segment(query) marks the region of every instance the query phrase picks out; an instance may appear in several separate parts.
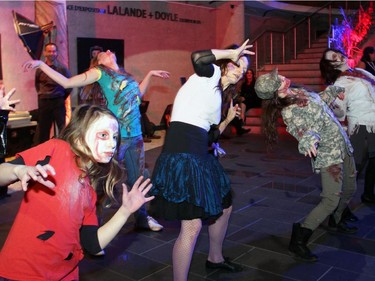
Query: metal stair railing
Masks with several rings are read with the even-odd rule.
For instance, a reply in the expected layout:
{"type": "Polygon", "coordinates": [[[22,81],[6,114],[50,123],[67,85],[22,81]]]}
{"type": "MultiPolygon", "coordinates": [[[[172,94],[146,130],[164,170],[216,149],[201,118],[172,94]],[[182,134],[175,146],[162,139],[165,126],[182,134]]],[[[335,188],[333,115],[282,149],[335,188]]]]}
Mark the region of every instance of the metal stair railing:
{"type": "Polygon", "coordinates": [[[309,15],[294,24],[285,31],[267,30],[263,31],[261,34],[251,41],[254,47],[255,55],[255,64],[252,65],[256,72],[260,71],[265,64],[284,64],[292,59],[296,59],[298,50],[303,50],[306,48],[310,48],[312,41],[318,39],[318,32],[324,30],[325,35],[330,28],[332,20],[332,1],[329,1],[309,15]],[[319,12],[327,8],[328,6],[328,12],[326,17],[319,12]]]}

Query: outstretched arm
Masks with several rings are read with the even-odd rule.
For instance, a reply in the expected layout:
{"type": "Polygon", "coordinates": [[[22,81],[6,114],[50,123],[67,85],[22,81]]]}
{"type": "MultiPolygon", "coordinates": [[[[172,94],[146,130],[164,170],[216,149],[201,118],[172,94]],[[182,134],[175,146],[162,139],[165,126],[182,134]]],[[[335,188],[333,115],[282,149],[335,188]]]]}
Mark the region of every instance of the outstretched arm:
{"type": "Polygon", "coordinates": [[[236,49],[215,49],[200,51],[193,52],[191,57],[195,73],[199,76],[206,77],[210,77],[213,75],[214,71],[212,64],[217,60],[225,59],[229,59],[233,61],[233,62],[237,62],[242,56],[246,55],[255,54],[255,53],[248,50],[253,45],[247,45],[249,38],[241,46],[236,49]]]}
{"type": "Polygon", "coordinates": [[[252,47],[252,45],[248,45],[246,44],[250,41],[249,40],[248,38],[241,46],[236,49],[219,49],[221,50],[216,49],[212,49],[212,52],[217,60],[224,59],[229,59],[233,61],[233,62],[237,62],[242,56],[247,55],[254,55],[255,53],[251,51],[247,50],[252,47]]]}
{"type": "Polygon", "coordinates": [[[23,64],[24,71],[28,71],[34,69],[39,68],[53,80],[60,85],[66,89],[69,88],[86,86],[95,82],[100,78],[100,74],[95,68],[91,68],[91,69],[81,74],[76,75],[72,77],[68,78],[56,71],[51,68],[43,62],[39,60],[30,60],[23,64]]]}
{"type": "Polygon", "coordinates": [[[170,77],[170,73],[166,71],[162,70],[152,70],[150,71],[149,71],[142,81],[139,86],[141,94],[141,97],[145,94],[149,85],[152,76],[159,77],[164,79],[168,79],[170,77]]]}
{"type": "Polygon", "coordinates": [[[130,215],[137,210],[144,204],[154,199],[154,196],[146,197],[147,192],[149,191],[152,186],[150,183],[150,179],[148,179],[143,182],[143,177],[140,177],[135,183],[129,193],[125,184],[123,184],[123,191],[122,204],[118,211],[114,215],[108,222],[98,229],[98,238],[100,247],[103,249],[109,244],[121,229],[126,222],[130,215]]]}

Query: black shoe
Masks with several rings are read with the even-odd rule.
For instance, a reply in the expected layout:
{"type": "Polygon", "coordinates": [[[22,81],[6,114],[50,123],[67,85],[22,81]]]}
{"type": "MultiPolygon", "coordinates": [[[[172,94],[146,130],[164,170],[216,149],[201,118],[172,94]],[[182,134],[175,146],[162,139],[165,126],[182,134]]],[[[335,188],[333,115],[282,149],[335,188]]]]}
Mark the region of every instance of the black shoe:
{"type": "Polygon", "coordinates": [[[362,203],[373,204],[375,204],[375,196],[373,195],[368,195],[362,194],[361,199],[362,203]]]}
{"type": "Polygon", "coordinates": [[[238,272],[243,271],[243,267],[241,265],[231,262],[228,257],[224,257],[224,261],[219,263],[214,263],[207,260],[206,261],[206,268],[215,269],[221,269],[232,272],[238,272]]]}
{"type": "Polygon", "coordinates": [[[345,223],[347,222],[341,221],[340,223],[336,223],[334,218],[333,215],[330,215],[328,223],[328,227],[329,231],[336,232],[344,233],[349,234],[353,234],[357,232],[358,230],[358,228],[356,227],[350,226],[345,223]]]}
{"type": "Polygon", "coordinates": [[[252,130],[248,128],[248,129],[243,128],[239,128],[237,132],[237,135],[241,136],[242,135],[250,132],[252,130]]]}
{"type": "Polygon", "coordinates": [[[355,222],[359,221],[358,217],[353,214],[349,207],[346,207],[343,212],[342,215],[342,220],[344,221],[351,222],[355,222]]]}

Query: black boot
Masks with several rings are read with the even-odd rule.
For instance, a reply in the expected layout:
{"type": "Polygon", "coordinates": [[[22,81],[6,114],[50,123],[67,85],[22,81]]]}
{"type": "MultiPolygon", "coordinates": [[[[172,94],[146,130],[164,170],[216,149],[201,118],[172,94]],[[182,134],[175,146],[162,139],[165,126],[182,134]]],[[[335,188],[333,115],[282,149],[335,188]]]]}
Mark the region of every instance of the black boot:
{"type": "Polygon", "coordinates": [[[307,246],[307,243],[313,232],[313,231],[307,228],[301,227],[302,226],[298,223],[294,223],[293,225],[293,229],[288,249],[292,253],[295,258],[301,260],[309,262],[316,262],[318,259],[316,255],[312,254],[310,250],[307,246]]]}
{"type": "Polygon", "coordinates": [[[343,221],[355,222],[359,221],[358,217],[354,215],[348,206],[344,209],[344,210],[342,214],[342,217],[341,217],[343,221]]]}
{"type": "Polygon", "coordinates": [[[349,234],[353,234],[357,232],[359,228],[350,226],[344,221],[342,220],[339,221],[341,222],[337,223],[336,222],[333,215],[330,215],[329,218],[328,224],[328,228],[330,231],[337,232],[345,233],[349,234]]]}

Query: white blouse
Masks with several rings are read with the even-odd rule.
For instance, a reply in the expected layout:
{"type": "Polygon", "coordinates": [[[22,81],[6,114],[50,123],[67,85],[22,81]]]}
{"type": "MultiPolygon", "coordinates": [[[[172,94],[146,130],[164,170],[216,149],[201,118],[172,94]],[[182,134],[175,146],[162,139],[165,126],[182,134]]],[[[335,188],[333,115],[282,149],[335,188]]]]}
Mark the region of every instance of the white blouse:
{"type": "MultiPolygon", "coordinates": [[[[375,88],[370,82],[363,78],[348,76],[340,76],[333,85],[344,87],[345,89],[345,96],[344,100],[336,99],[335,101],[344,115],[341,119],[342,121],[347,116],[348,126],[348,132],[350,136],[355,132],[359,125],[365,125],[368,132],[375,132],[375,88]]],[[[355,68],[357,70],[375,80],[375,77],[368,72],[359,68],[355,68]]]]}
{"type": "Polygon", "coordinates": [[[221,72],[219,67],[214,64],[214,73],[212,77],[201,77],[196,74],[191,75],[184,85],[179,90],[174,101],[171,118],[171,122],[176,121],[183,122],[189,124],[194,125],[209,131],[211,124],[219,124],[221,117],[221,106],[222,100],[221,91],[219,88],[219,83],[221,76],[221,72]]]}

